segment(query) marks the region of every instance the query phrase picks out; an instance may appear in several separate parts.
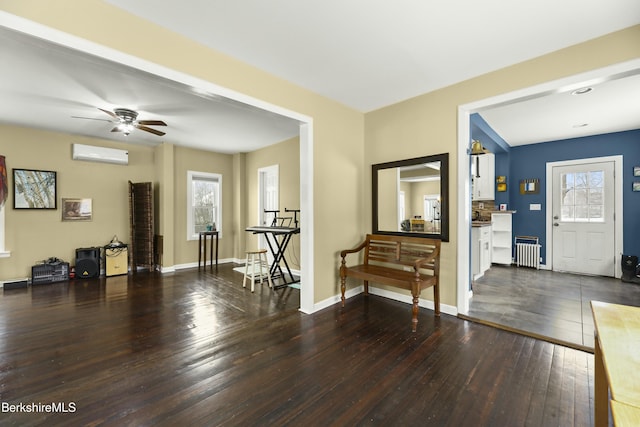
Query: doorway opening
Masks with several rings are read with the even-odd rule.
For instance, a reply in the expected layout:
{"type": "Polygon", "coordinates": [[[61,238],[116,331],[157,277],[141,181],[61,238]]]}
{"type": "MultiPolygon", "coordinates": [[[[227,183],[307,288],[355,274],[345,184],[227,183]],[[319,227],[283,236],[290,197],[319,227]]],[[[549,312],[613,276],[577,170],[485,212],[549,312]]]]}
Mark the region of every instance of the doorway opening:
{"type": "MultiPolygon", "coordinates": [[[[457,226],[458,232],[457,243],[458,247],[457,256],[457,307],[458,313],[466,313],[469,309],[469,301],[472,295],[471,283],[471,188],[469,151],[471,138],[471,131],[470,118],[471,114],[498,106],[513,104],[530,99],[541,98],[554,93],[565,92],[585,85],[585,82],[606,81],[634,75],[640,70],[640,60],[633,60],[627,62],[580,74],[494,97],[459,106],[458,111],[458,142],[457,153],[458,163],[457,226]]],[[[623,225],[619,224],[620,233],[623,225]]]]}
{"type": "Polygon", "coordinates": [[[300,207],[302,219],[300,229],[300,251],[301,279],[305,285],[300,290],[300,312],[311,313],[316,310],[314,302],[314,240],[313,231],[314,227],[313,184],[313,119],[308,116],[224,87],[199,78],[93,42],[16,16],[0,12],[3,19],[2,26],[23,33],[64,46],[77,51],[102,58],[185,85],[198,93],[219,96],[295,120],[300,124],[300,207]]]}
{"type": "MultiPolygon", "coordinates": [[[[258,225],[265,226],[277,225],[277,212],[279,209],[279,165],[272,165],[258,169],[258,225]]],[[[259,249],[268,249],[265,234],[259,234],[258,245],[259,249]]],[[[267,250],[267,259],[270,266],[274,260],[271,252],[267,250]]]]}

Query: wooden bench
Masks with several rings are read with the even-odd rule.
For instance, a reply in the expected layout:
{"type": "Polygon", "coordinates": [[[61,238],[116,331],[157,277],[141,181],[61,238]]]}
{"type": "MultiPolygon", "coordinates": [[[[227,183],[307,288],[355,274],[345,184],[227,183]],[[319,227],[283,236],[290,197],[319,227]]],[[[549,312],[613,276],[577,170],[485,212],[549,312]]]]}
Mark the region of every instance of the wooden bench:
{"type": "Polygon", "coordinates": [[[342,259],[340,269],[342,306],[344,307],[345,301],[346,278],[351,277],[364,280],[364,293],[368,296],[368,285],[370,281],[403,289],[410,290],[413,298],[412,315],[412,330],[416,332],[419,296],[422,290],[429,287],[433,287],[434,293],[434,309],[436,317],[440,315],[439,297],[439,264],[440,240],[419,237],[388,235],[368,234],[364,242],[354,248],[341,251],[340,255],[342,259]],[[346,266],[346,255],[354,253],[358,253],[364,249],[364,263],[353,266],[346,266]]]}

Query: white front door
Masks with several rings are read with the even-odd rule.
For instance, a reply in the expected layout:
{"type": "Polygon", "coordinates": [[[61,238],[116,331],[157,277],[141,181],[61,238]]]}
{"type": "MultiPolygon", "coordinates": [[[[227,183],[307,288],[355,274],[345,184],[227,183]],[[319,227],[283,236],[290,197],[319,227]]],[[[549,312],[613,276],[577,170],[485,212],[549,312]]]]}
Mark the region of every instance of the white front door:
{"type": "MultiPolygon", "coordinates": [[[[259,210],[258,215],[258,224],[262,226],[271,226],[276,214],[271,212],[264,212],[278,210],[279,202],[279,168],[277,164],[270,166],[258,169],[259,192],[258,195],[258,206],[259,210]]],[[[258,245],[260,249],[269,249],[265,239],[264,234],[260,234],[258,245]]],[[[267,256],[270,265],[273,260],[272,254],[268,251],[267,256]]]]}
{"type": "Polygon", "coordinates": [[[552,166],[552,220],[553,270],[567,272],[608,276],[614,277],[615,271],[615,194],[614,175],[615,165],[613,161],[590,161],[586,159],[582,164],[552,166]]]}

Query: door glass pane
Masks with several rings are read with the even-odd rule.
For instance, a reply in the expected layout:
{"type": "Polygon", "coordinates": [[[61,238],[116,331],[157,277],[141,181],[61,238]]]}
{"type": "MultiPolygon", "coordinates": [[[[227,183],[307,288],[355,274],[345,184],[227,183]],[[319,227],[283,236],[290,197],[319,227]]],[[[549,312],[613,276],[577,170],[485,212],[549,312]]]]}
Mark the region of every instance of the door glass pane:
{"type": "Polygon", "coordinates": [[[566,173],[561,174],[560,181],[562,194],[561,203],[561,220],[568,222],[604,222],[604,171],[584,171],[586,172],[566,173]]]}
{"type": "Polygon", "coordinates": [[[585,205],[578,205],[580,206],[575,206],[575,222],[587,222],[588,220],[588,207],[585,205]]]}
{"type": "Polygon", "coordinates": [[[604,172],[602,171],[593,171],[589,173],[589,187],[592,188],[602,188],[604,183],[604,172]]]}
{"type": "Polygon", "coordinates": [[[562,206],[561,211],[561,220],[564,221],[573,221],[574,219],[574,210],[573,206],[562,206]]]}
{"type": "Polygon", "coordinates": [[[601,188],[592,188],[590,189],[589,190],[589,204],[602,205],[603,203],[603,189],[601,188]]]}
{"type": "Polygon", "coordinates": [[[605,221],[604,220],[604,206],[602,205],[590,205],[589,208],[589,218],[591,222],[605,221]]]}
{"type": "Polygon", "coordinates": [[[587,194],[588,194],[587,190],[582,188],[579,188],[575,190],[575,202],[573,202],[577,205],[586,205],[587,203],[587,194]]]}

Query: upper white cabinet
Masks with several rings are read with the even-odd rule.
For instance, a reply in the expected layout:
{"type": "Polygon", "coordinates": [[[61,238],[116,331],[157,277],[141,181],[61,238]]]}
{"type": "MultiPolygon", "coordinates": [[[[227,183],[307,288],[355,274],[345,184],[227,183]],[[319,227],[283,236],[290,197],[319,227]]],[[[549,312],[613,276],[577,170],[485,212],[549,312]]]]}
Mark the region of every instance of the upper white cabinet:
{"type": "Polygon", "coordinates": [[[476,159],[474,157],[472,163],[473,183],[472,200],[495,200],[495,155],[491,153],[486,154],[477,156],[477,164],[476,159]],[[477,175],[476,167],[479,169],[479,177],[475,176],[477,175]]]}

